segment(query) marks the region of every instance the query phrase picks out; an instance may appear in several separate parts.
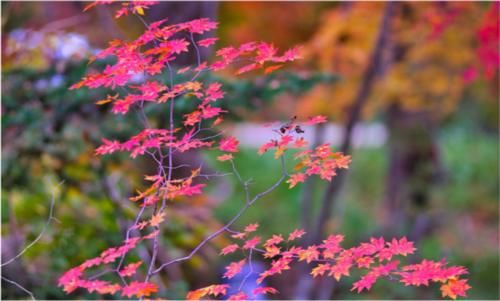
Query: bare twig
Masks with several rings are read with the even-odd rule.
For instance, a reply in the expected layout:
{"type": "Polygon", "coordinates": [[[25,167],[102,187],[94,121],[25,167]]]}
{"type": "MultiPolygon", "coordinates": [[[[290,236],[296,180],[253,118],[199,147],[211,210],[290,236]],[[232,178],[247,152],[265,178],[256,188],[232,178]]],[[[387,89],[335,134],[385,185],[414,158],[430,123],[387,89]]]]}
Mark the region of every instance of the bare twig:
{"type": "Polygon", "coordinates": [[[250,269],[246,275],[245,275],[240,284],[238,289],[240,292],[243,286],[246,282],[249,277],[254,273],[253,263],[252,261],[253,249],[250,249],[248,257],[248,261],[250,269]]]}
{"type": "Polygon", "coordinates": [[[213,239],[218,236],[225,231],[229,231],[229,227],[230,227],[240,218],[243,213],[259,199],[275,190],[284,180],[286,177],[286,172],[285,161],[282,155],[281,159],[282,169],[282,175],[274,184],[264,191],[257,194],[248,202],[239,211],[231,220],[218,230],[208,236],[202,241],[186,256],[175,259],[163,264],[158,268],[151,273],[155,274],[159,272],[164,268],[172,264],[177,263],[191,259],[203,246],[213,239]]]}
{"type": "Polygon", "coordinates": [[[1,279],[17,287],[29,295],[32,300],[36,300],[32,292],[27,289],[18,283],[3,276],[1,276],[1,279]]]}
{"type": "MultiPolygon", "coordinates": [[[[55,197],[55,188],[52,193],[52,197],[49,211],[49,215],[45,224],[38,236],[29,244],[16,255],[12,258],[0,264],[0,267],[3,267],[12,263],[19,258],[28,250],[38,242],[42,238],[52,221],[60,222],[54,217],[55,197]]],[[[29,295],[32,300],[36,300],[33,293],[14,280],[9,279],[2,275],[1,278],[5,281],[17,287],[29,295]]],[[[64,183],[63,179],[56,187],[56,188],[60,186],[64,183]]]]}
{"type": "MultiPolygon", "coordinates": [[[[7,261],[0,264],[0,267],[6,266],[22,256],[25,252],[38,242],[42,237],[48,228],[48,227],[52,221],[55,221],[60,222],[53,215],[54,211],[55,201],[55,191],[52,192],[52,197],[49,211],[49,215],[45,224],[38,236],[20,252],[15,256],[7,261]]],[[[57,187],[61,186],[64,182],[64,180],[63,180],[55,187],[57,187]]]]}

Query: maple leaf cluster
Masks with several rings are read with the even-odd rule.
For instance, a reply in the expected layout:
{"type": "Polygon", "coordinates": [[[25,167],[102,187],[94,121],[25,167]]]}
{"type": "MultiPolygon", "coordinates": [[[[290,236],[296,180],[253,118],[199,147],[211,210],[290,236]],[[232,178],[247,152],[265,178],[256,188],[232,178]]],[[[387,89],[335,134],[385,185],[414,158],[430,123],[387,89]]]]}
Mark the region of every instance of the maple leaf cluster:
{"type": "Polygon", "coordinates": [[[152,239],[159,233],[153,232],[141,238],[137,237],[127,239],[124,244],[118,247],[113,247],[104,251],[97,257],[88,260],[64,273],[59,279],[58,284],[68,294],[80,288],[85,289],[91,293],[96,292],[102,295],[107,294],[113,295],[121,291],[121,296],[131,297],[134,296],[139,298],[150,295],[158,291],[157,285],[153,283],[133,281],[126,285],[99,280],[94,280],[94,277],[85,277],[85,272],[90,268],[110,264],[121,258],[120,263],[117,267],[110,271],[116,273],[123,279],[127,277],[131,277],[135,275],[138,268],[142,265],[141,261],[129,264],[121,269],[122,261],[128,252],[135,248],[138,243],[144,239],[152,239]]]}
{"type": "MultiPolygon", "coordinates": [[[[289,183],[289,188],[293,188],[300,182],[304,182],[310,176],[317,175],[324,180],[331,181],[336,174],[336,169],[347,169],[351,161],[351,157],[338,152],[331,152],[331,148],[329,144],[323,144],[313,149],[306,149],[295,154],[294,158],[300,162],[295,167],[295,173],[290,174],[287,183],[289,183]]],[[[318,115],[318,116],[310,117],[308,121],[301,123],[295,121],[296,117],[275,131],[279,135],[279,139],[273,139],[263,145],[259,148],[258,153],[261,155],[270,150],[275,148],[274,157],[279,159],[288,149],[299,149],[307,146],[307,142],[302,135],[304,132],[302,125],[313,125],[327,122],[326,116],[318,115]]]]}
{"type": "MultiPolygon", "coordinates": [[[[159,2],[157,1],[134,0],[127,2],[121,2],[121,8],[115,12],[115,18],[119,18],[123,16],[127,16],[130,13],[141,15],[144,15],[144,10],[149,9],[153,5],[157,4],[159,2]]],[[[84,8],[84,12],[100,4],[111,4],[118,1],[112,0],[96,0],[84,8]]]]}
{"type": "MultiPolygon", "coordinates": [[[[250,42],[237,47],[226,47],[216,51],[216,61],[211,63],[199,61],[196,66],[180,68],[177,73],[191,76],[189,80],[174,84],[170,77],[170,85],[152,77],[166,72],[172,76],[172,63],[178,56],[191,50],[198,52],[198,47],[209,47],[217,42],[217,38],[202,38],[203,34],[217,28],[217,22],[204,18],[167,26],[165,19],[147,25],[146,31],[132,41],[112,40],[109,46],[90,58],[90,62],[109,57],[115,57],[114,63],[106,66],[102,71],[89,74],[69,89],[78,89],[84,87],[92,89],[103,87],[115,90],[114,94],[96,102],[97,106],[110,104],[113,114],[126,114],[134,107],[142,110],[145,103],[160,104],[171,102],[171,116],[173,116],[173,101],[182,96],[192,96],[199,102],[195,110],[185,115],[182,123],[184,128],[174,128],[172,119],[169,129],[158,129],[147,127],[125,141],[102,139],[103,144],[95,150],[95,155],[106,155],[118,152],[129,152],[132,159],[138,156],[150,156],[159,162],[159,174],[145,176],[145,180],[152,183],[149,187],[129,199],[143,207],[133,226],[127,232],[127,239],[122,246],[105,250],[97,257],[88,260],[64,273],[59,279],[58,285],[68,294],[80,289],[101,294],[114,294],[121,292],[122,297],[146,297],[158,291],[157,285],[148,281],[126,281],[127,278],[137,275],[138,268],[142,265],[141,261],[122,266],[128,253],[144,240],[153,240],[157,242],[160,226],[165,220],[165,209],[157,210],[158,202],[197,195],[205,185],[196,181],[201,169],[193,169],[190,176],[183,178],[175,178],[171,177],[172,160],[164,167],[164,151],[167,150],[169,159],[174,152],[185,152],[197,148],[218,146],[219,150],[223,152],[222,159],[231,160],[233,154],[238,152],[238,141],[233,137],[226,137],[217,141],[199,137],[203,122],[213,119],[211,128],[219,124],[224,120],[220,115],[227,112],[216,105],[217,101],[224,97],[222,86],[219,82],[203,83],[195,80],[203,72],[220,70],[240,61],[252,61],[251,66],[238,67],[237,74],[264,68],[266,74],[282,67],[283,63],[299,58],[298,48],[291,49],[280,55],[273,45],[263,42],[250,42]],[[91,276],[87,275],[90,268],[107,266],[114,263],[118,260],[118,264],[114,267],[91,276]],[[150,228],[154,230],[141,237],[128,238],[131,230],[144,231],[150,228]],[[118,277],[122,282],[101,281],[98,277],[111,273],[118,277]],[[149,220],[140,220],[146,206],[155,208],[149,220]]],[[[131,14],[140,16],[157,1],[132,1],[120,3],[120,7],[115,13],[116,18],[131,14]]],[[[197,292],[198,296],[210,295],[215,297],[225,292],[223,285],[209,287],[197,292]]],[[[245,262],[243,261],[232,266],[226,273],[226,278],[231,278],[245,262]]],[[[85,11],[100,4],[109,4],[116,1],[97,1],[85,7],[85,11]]],[[[152,261],[149,267],[146,279],[151,276],[152,261]]]]}
{"type": "MultiPolygon", "coordinates": [[[[168,85],[156,80],[146,79],[171,68],[170,63],[176,59],[178,55],[193,50],[198,51],[198,47],[207,47],[214,44],[218,38],[195,38],[217,28],[217,23],[204,18],[167,26],[164,19],[149,25],[144,33],[131,42],[116,40],[111,41],[109,46],[91,58],[91,61],[112,56],[116,57],[116,63],[107,66],[102,72],[86,76],[79,82],[73,85],[71,89],[86,87],[90,88],[107,87],[113,89],[120,86],[125,92],[108,95],[105,99],[97,101],[98,105],[110,104],[112,112],[116,114],[127,114],[133,106],[141,107],[147,102],[159,104],[170,101],[184,95],[192,96],[199,101],[197,108],[190,113],[184,115],[183,128],[159,129],[147,128],[125,141],[102,139],[103,144],[96,149],[96,155],[106,155],[118,152],[129,152],[132,159],[138,156],[161,154],[166,148],[170,152],[184,152],[195,149],[215,147],[216,141],[199,136],[202,129],[202,122],[213,118],[211,128],[223,122],[222,114],[227,112],[216,105],[216,102],[224,97],[222,85],[216,82],[206,84],[195,80],[201,72],[219,70],[227,67],[241,59],[253,61],[252,68],[242,67],[247,71],[264,68],[267,63],[282,63],[295,60],[300,57],[297,48],[285,51],[282,55],[278,55],[278,50],[273,46],[264,42],[250,42],[237,47],[226,47],[216,51],[216,62],[199,62],[195,68],[190,66],[179,69],[177,73],[184,74],[191,72],[191,79],[180,83],[168,85]],[[145,78],[141,84],[129,84],[138,74],[145,78]]],[[[170,179],[167,172],[145,178],[153,183],[150,187],[130,199],[134,201],[145,200],[141,205],[155,205],[158,200],[200,194],[203,184],[193,182],[199,173],[193,172],[191,177],[184,179],[170,179]]],[[[218,158],[223,161],[231,160],[234,153],[238,152],[238,141],[233,137],[227,137],[220,140],[218,148],[225,153],[218,158]]],[[[153,3],[137,1],[124,3],[122,8],[139,14],[136,10],[148,8],[153,3]]],[[[245,73],[240,68],[236,74],[245,73]]],[[[98,2],[104,4],[108,2],[98,2]]]]}
{"type": "MultiPolygon", "coordinates": [[[[444,260],[437,262],[425,259],[420,263],[408,265],[403,265],[393,257],[403,257],[415,253],[414,243],[403,237],[399,239],[394,238],[387,241],[382,237],[378,238],[370,238],[369,242],[365,242],[350,248],[345,248],[341,246],[344,236],[339,234],[331,235],[319,244],[305,247],[292,244],[306,233],[301,229],[295,230],[285,238],[281,234],[273,235],[268,239],[262,242],[262,237],[253,235],[259,224],[251,224],[245,228],[243,232],[231,232],[237,241],[223,248],[219,254],[226,255],[240,251],[246,257],[240,261],[232,262],[227,266],[223,278],[231,278],[241,272],[245,263],[251,262],[253,254],[261,254],[264,260],[271,260],[268,269],[260,273],[256,283],[259,287],[253,291],[253,296],[249,296],[241,291],[226,298],[233,301],[244,295],[245,299],[256,298],[258,294],[279,293],[275,288],[260,286],[266,278],[279,274],[291,269],[294,263],[304,261],[315,265],[309,273],[315,278],[322,276],[332,277],[338,281],[343,277],[348,277],[355,268],[366,272],[358,281],[353,283],[351,290],[360,293],[364,290],[370,290],[377,281],[382,278],[392,281],[399,282],[407,286],[427,286],[432,282],[440,283],[442,296],[454,299],[460,296],[465,298],[467,290],[471,288],[467,283],[467,279],[458,278],[468,273],[465,267],[459,266],[448,266],[444,260]]],[[[188,294],[188,299],[199,299],[205,295],[196,290],[188,294]]],[[[225,295],[229,286],[225,285],[223,290],[218,293],[225,295]]]]}
{"type": "MultiPolygon", "coordinates": [[[[161,105],[165,103],[170,105],[169,129],[154,129],[145,124],[145,129],[124,141],[103,139],[103,144],[95,150],[96,155],[105,155],[120,152],[130,153],[130,157],[149,156],[158,163],[158,173],[144,178],[152,184],[129,199],[141,207],[133,225],[129,228],[123,245],[107,249],[99,255],[69,270],[60,277],[58,284],[68,294],[78,289],[113,295],[119,292],[122,297],[144,298],[158,291],[158,286],[148,280],[171,263],[189,259],[205,244],[228,228],[239,215],[223,228],[209,236],[196,247],[190,255],[156,267],[155,253],[159,245],[160,226],[165,222],[166,202],[201,194],[205,184],[198,181],[202,170],[190,168],[190,175],[183,178],[174,178],[172,155],[195,149],[206,148],[218,149],[222,154],[216,158],[221,161],[231,161],[234,167],[233,157],[239,150],[239,141],[234,137],[228,136],[217,140],[200,134],[210,121],[210,130],[222,122],[224,111],[216,103],[225,96],[222,86],[219,82],[203,83],[196,80],[202,72],[216,71],[243,63],[236,67],[236,75],[263,68],[265,74],[281,68],[286,63],[300,58],[299,48],[292,48],[281,53],[271,44],[263,42],[248,42],[237,47],[229,46],[215,51],[215,62],[199,62],[194,66],[181,67],[176,73],[190,77],[186,81],[173,84],[171,63],[180,55],[193,50],[198,53],[200,47],[209,47],[217,42],[217,38],[203,38],[203,34],[217,28],[217,23],[205,18],[166,26],[166,19],[147,25],[147,29],[136,39],[130,42],[118,40],[111,41],[108,47],[91,58],[90,62],[110,56],[115,57],[115,63],[107,66],[99,73],[89,74],[70,89],[106,87],[115,90],[115,94],[98,101],[98,105],[110,104],[113,114],[127,114],[134,106],[143,113],[144,105],[161,105]],[[124,266],[126,256],[145,240],[151,240],[155,249],[146,274],[138,273],[143,261],[133,262],[124,266]],[[197,105],[196,109],[183,116],[182,127],[174,128],[174,103],[182,96],[192,96],[197,105]],[[170,84],[152,78],[165,72],[170,75],[170,84]],[[115,275],[119,282],[99,280],[100,276],[115,275]],[[108,268],[89,276],[89,268],[108,268]],[[129,237],[132,230],[144,233],[135,237],[129,237]],[[118,262],[113,268],[108,266],[118,262]]],[[[292,232],[286,238],[279,234],[263,241],[262,237],[253,234],[258,228],[258,224],[250,224],[241,232],[235,232],[232,236],[236,241],[222,249],[220,255],[226,255],[241,251],[246,257],[228,265],[222,278],[231,279],[243,271],[244,266],[251,263],[253,256],[260,255],[271,262],[267,270],[259,274],[256,287],[251,294],[239,291],[227,297],[230,284],[215,284],[189,292],[186,298],[190,300],[226,297],[230,300],[247,300],[261,294],[278,294],[275,288],[261,285],[264,279],[291,269],[294,263],[303,261],[315,265],[310,272],[313,277],[330,276],[339,280],[355,268],[366,270],[366,274],[351,288],[357,291],[369,290],[380,277],[396,279],[405,285],[428,285],[432,282],[442,283],[441,290],[443,296],[453,298],[464,296],[468,289],[467,280],[458,278],[468,272],[462,267],[448,267],[445,262],[423,261],[419,264],[402,266],[393,257],[410,255],[415,251],[413,243],[404,238],[387,241],[382,238],[372,238],[369,242],[347,249],[341,246],[343,235],[331,235],[320,244],[304,247],[292,245],[306,233],[299,229],[292,232]]],[[[274,185],[279,185],[287,176],[290,189],[314,174],[330,182],[338,169],[347,169],[350,163],[350,156],[332,152],[329,145],[324,144],[311,149],[301,150],[293,156],[299,162],[295,167],[295,172],[290,174],[284,169],[284,177],[274,185]]],[[[275,158],[282,158],[288,150],[307,147],[302,126],[326,123],[326,116],[314,116],[301,124],[294,118],[274,131],[279,135],[261,147],[257,153],[262,154],[273,149],[275,158]]],[[[141,15],[156,2],[150,1],[123,2],[115,17],[141,15]]],[[[98,1],[85,8],[111,3],[115,1],[98,1]]],[[[265,193],[261,193],[253,200],[249,200],[243,211],[265,193]]]]}

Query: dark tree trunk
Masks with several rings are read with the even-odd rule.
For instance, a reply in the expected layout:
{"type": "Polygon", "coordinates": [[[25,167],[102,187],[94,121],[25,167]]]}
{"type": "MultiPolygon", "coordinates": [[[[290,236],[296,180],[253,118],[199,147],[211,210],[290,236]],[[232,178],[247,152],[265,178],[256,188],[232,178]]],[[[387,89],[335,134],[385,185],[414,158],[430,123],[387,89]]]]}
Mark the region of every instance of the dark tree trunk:
{"type": "MultiPolygon", "coordinates": [[[[314,198],[314,190],[317,180],[314,178],[309,177],[305,182],[303,186],[302,194],[301,199],[301,212],[300,210],[301,224],[302,228],[307,232],[311,231],[311,227],[314,211],[313,213],[314,208],[313,204],[314,198]]],[[[313,149],[322,144],[324,140],[325,128],[325,124],[317,124],[314,128],[314,139],[310,149],[313,149]]]]}
{"type": "Polygon", "coordinates": [[[389,144],[389,168],[387,176],[387,181],[385,201],[385,234],[402,234],[409,235],[412,240],[419,241],[434,228],[435,222],[426,212],[430,205],[430,196],[433,186],[442,178],[443,172],[439,151],[435,137],[435,125],[429,112],[423,111],[411,112],[407,111],[394,104],[388,111],[388,126],[390,135],[389,144]],[[401,229],[405,233],[396,233],[401,229]]]}
{"type": "MultiPolygon", "coordinates": [[[[346,154],[350,153],[352,141],[352,134],[355,124],[360,120],[361,111],[369,96],[373,87],[376,78],[382,71],[386,69],[385,62],[385,51],[389,44],[390,30],[390,23],[395,10],[395,3],[387,2],[384,13],[381,21],[379,30],[369,64],[364,74],[360,85],[349,112],[348,118],[345,127],[343,139],[340,149],[340,151],[346,154]]],[[[316,218],[316,225],[312,227],[312,231],[306,238],[307,244],[319,243],[323,237],[325,225],[330,218],[332,213],[333,204],[344,182],[347,172],[341,169],[333,180],[329,183],[323,196],[318,218],[316,218]]],[[[308,272],[307,267],[303,266],[300,269],[300,275],[296,288],[295,299],[311,299],[314,283],[308,272]]],[[[318,289],[313,290],[318,292],[318,289]]]]}

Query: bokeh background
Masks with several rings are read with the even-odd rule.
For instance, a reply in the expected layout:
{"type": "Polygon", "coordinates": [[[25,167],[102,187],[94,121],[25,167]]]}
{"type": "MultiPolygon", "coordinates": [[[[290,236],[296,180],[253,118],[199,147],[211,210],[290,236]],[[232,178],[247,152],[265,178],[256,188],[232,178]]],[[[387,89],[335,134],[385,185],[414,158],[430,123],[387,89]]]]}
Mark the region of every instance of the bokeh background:
{"type": "MultiPolygon", "coordinates": [[[[223,105],[232,112],[225,130],[241,139],[241,150],[235,161],[244,178],[253,178],[251,190],[258,193],[279,176],[279,164],[271,154],[257,156],[257,148],[270,134],[266,122],[322,114],[330,117],[330,124],[306,129],[306,135],[317,144],[326,141],[352,155],[352,165],[336,186],[324,232],[346,234],[346,245],[353,245],[373,235],[405,235],[416,242],[420,257],[437,260],[444,257],[453,264],[464,265],[470,270],[471,299],[499,299],[498,117],[499,11],[498,3],[402,2],[394,4],[388,28],[380,25],[388,7],[386,3],[176,2],[162,2],[147,13],[149,22],[167,17],[173,23],[207,16],[220,22],[217,47],[254,40],[270,41],[282,49],[302,44],[304,59],[268,75],[257,74],[235,77],[229,73],[208,75],[221,80],[227,93],[223,105]],[[386,42],[377,48],[377,38],[384,31],[386,42]]],[[[114,20],[113,7],[101,6],[83,14],[84,2],[2,2],[2,261],[10,259],[38,235],[47,219],[52,195],[55,199],[55,216],[60,222],[53,222],[41,240],[14,263],[2,268],[2,274],[31,290],[38,299],[99,298],[81,291],[68,297],[55,285],[62,272],[96,255],[109,246],[118,245],[138,208],[126,199],[144,185],[141,176],[154,168],[151,162],[120,155],[96,157],[93,152],[102,137],[123,138],[135,133],[140,125],[136,116],[117,116],[94,104],[106,94],[106,89],[67,90],[91,68],[103,68],[105,61],[88,66],[87,59],[113,39],[134,39],[143,29],[142,23],[132,16],[114,20]]],[[[174,204],[168,214],[169,223],[163,228],[161,261],[175,258],[192,249],[201,239],[237,213],[244,195],[233,177],[215,178],[205,195],[174,204]]],[[[253,207],[238,221],[238,228],[253,222],[260,222],[262,234],[285,233],[316,221],[328,183],[312,181],[289,190],[285,184],[253,207]]],[[[295,270],[270,282],[282,292],[280,298],[405,299],[439,299],[439,287],[417,289],[379,281],[370,292],[359,295],[350,292],[352,278],[338,283],[323,281],[311,293],[293,290],[304,276],[295,270]]],[[[183,298],[188,290],[217,282],[228,259],[217,256],[219,247],[228,242],[223,237],[206,247],[190,261],[171,268],[160,276],[161,298],[183,298]]],[[[228,165],[215,161],[215,152],[192,152],[175,159],[179,162],[206,162],[204,166],[215,172],[229,172],[228,165]]],[[[27,294],[2,280],[2,298],[23,299],[27,294]]],[[[147,113],[161,124],[165,111],[151,108],[147,113]]],[[[210,60],[213,48],[201,55],[210,60]]],[[[189,108],[179,107],[178,119],[189,108]]],[[[147,246],[138,251],[148,254],[147,246]]]]}

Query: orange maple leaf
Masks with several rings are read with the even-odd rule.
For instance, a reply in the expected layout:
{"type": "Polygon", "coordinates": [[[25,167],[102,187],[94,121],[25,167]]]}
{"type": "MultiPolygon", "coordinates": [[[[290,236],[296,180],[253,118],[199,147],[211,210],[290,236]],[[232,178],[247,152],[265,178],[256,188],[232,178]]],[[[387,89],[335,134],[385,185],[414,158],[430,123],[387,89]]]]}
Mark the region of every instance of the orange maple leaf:
{"type": "Polygon", "coordinates": [[[218,155],[217,160],[222,162],[225,161],[232,160],[233,158],[232,154],[225,154],[220,156],[219,157],[218,155]]]}
{"type": "Polygon", "coordinates": [[[444,283],[441,287],[442,297],[449,297],[453,299],[457,299],[457,296],[466,297],[466,291],[470,289],[471,287],[467,284],[467,280],[465,279],[458,279],[455,277],[451,277],[445,285],[444,283]]]}
{"type": "Polygon", "coordinates": [[[166,212],[160,212],[160,213],[153,215],[153,216],[150,221],[150,225],[153,227],[157,227],[159,225],[164,221],[165,213],[166,212]]]}
{"type": "Polygon", "coordinates": [[[266,68],[265,67],[264,73],[267,74],[271,73],[276,70],[277,70],[284,66],[282,64],[280,65],[276,65],[270,66],[266,68]]]}
{"type": "Polygon", "coordinates": [[[305,261],[308,263],[309,263],[314,260],[316,260],[319,258],[320,252],[318,251],[316,246],[309,246],[307,249],[303,250],[300,251],[298,255],[299,255],[299,261],[307,260],[305,261]]]}

